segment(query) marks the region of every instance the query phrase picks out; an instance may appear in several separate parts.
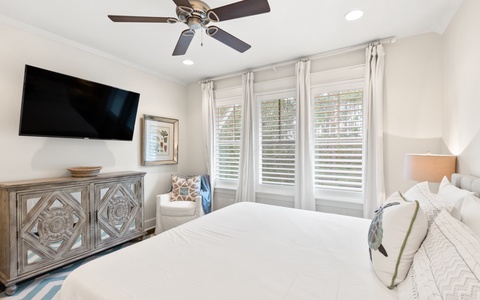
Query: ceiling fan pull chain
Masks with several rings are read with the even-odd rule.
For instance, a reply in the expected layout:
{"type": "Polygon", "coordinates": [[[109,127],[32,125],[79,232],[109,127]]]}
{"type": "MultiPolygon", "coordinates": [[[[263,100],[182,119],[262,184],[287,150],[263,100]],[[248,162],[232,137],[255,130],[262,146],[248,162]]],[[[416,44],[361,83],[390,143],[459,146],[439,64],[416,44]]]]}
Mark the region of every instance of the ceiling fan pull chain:
{"type": "Polygon", "coordinates": [[[203,47],[203,41],[204,33],[203,35],[204,31],[202,29],[201,31],[201,47],[203,47]]]}

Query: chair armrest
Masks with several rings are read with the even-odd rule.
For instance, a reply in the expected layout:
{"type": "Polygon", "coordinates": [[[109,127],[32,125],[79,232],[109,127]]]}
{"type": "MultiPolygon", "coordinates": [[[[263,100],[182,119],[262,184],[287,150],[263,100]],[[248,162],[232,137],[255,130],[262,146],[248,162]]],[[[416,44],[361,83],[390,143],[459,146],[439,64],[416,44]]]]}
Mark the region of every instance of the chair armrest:
{"type": "Polygon", "coordinates": [[[202,216],[204,215],[203,206],[203,201],[202,196],[198,196],[195,198],[196,206],[196,215],[198,216],[202,216]]]}
{"type": "Polygon", "coordinates": [[[161,208],[162,204],[164,204],[170,202],[170,197],[171,197],[170,193],[165,193],[167,194],[160,194],[156,196],[156,207],[157,215],[160,215],[161,213],[161,208]]]}
{"type": "Polygon", "coordinates": [[[157,205],[160,205],[162,203],[166,203],[170,202],[171,197],[171,193],[167,193],[165,194],[160,194],[156,196],[157,201],[157,205]]]}
{"type": "Polygon", "coordinates": [[[164,229],[161,222],[161,210],[162,203],[165,203],[170,201],[170,193],[166,193],[168,194],[160,194],[156,196],[156,224],[155,235],[156,235],[164,231],[164,229]]]}

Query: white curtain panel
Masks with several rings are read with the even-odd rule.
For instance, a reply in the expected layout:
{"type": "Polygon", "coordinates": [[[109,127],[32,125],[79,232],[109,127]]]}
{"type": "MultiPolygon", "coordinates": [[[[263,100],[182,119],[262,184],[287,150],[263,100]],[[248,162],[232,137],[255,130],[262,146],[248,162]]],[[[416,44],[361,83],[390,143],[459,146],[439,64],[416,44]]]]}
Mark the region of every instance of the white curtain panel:
{"type": "Polygon", "coordinates": [[[310,60],[303,60],[296,63],[296,98],[297,102],[296,113],[297,118],[296,131],[295,162],[295,208],[310,210],[316,210],[315,199],[314,174],[314,153],[313,116],[310,83],[310,60]]]}
{"type": "Polygon", "coordinates": [[[364,97],[364,127],[365,137],[364,146],[364,204],[363,209],[365,218],[372,218],[375,210],[384,202],[385,198],[384,172],[383,137],[383,101],[384,61],[385,53],[382,44],[377,45],[373,44],[368,46],[366,50],[366,67],[364,97]]]}
{"type": "Polygon", "coordinates": [[[204,150],[207,172],[210,176],[211,196],[212,201],[213,199],[214,191],[216,174],[214,165],[215,161],[214,144],[215,140],[215,107],[213,85],[213,81],[205,81],[201,82],[202,100],[203,127],[204,141],[204,150]]]}
{"type": "Polygon", "coordinates": [[[255,157],[254,134],[253,120],[254,116],[254,72],[247,72],[242,75],[242,95],[243,99],[242,108],[241,143],[240,149],[239,172],[239,176],[235,202],[255,202],[255,174],[254,165],[255,157]]]}

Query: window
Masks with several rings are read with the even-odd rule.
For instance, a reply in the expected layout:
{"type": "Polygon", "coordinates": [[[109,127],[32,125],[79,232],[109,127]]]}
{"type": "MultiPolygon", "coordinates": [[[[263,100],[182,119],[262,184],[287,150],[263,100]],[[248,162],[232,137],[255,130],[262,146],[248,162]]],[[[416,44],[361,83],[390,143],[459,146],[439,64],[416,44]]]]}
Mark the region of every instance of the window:
{"type": "Polygon", "coordinates": [[[319,93],[314,97],[315,173],[315,184],[316,188],[323,188],[346,191],[355,191],[359,192],[362,190],[363,152],[363,90],[358,88],[354,89],[340,90],[329,92],[319,93]]]}
{"type": "Polygon", "coordinates": [[[286,185],[293,186],[295,182],[295,151],[296,99],[293,97],[286,97],[271,99],[266,99],[260,100],[259,107],[259,117],[260,121],[259,132],[260,151],[259,162],[260,184],[265,184],[286,185]]]}
{"type": "MultiPolygon", "coordinates": [[[[311,82],[311,100],[312,108],[311,115],[313,136],[309,140],[315,152],[313,164],[314,172],[315,198],[320,201],[340,201],[356,204],[362,202],[363,178],[364,133],[363,107],[364,65],[348,67],[312,73],[311,82]]],[[[295,148],[299,137],[296,131],[297,114],[296,82],[294,76],[275,80],[255,83],[255,99],[253,124],[254,161],[247,162],[255,169],[257,200],[265,202],[291,201],[295,194],[295,185],[300,184],[312,184],[295,180],[296,165],[295,148]]],[[[237,188],[241,138],[242,96],[240,86],[216,91],[216,139],[215,146],[216,156],[217,188],[232,189],[237,188]]]]}
{"type": "Polygon", "coordinates": [[[238,180],[238,174],[240,151],[241,125],[241,105],[237,104],[227,104],[219,105],[217,102],[215,119],[216,125],[215,140],[216,138],[216,147],[215,151],[216,155],[216,160],[215,164],[217,179],[230,181],[234,180],[238,180]]]}

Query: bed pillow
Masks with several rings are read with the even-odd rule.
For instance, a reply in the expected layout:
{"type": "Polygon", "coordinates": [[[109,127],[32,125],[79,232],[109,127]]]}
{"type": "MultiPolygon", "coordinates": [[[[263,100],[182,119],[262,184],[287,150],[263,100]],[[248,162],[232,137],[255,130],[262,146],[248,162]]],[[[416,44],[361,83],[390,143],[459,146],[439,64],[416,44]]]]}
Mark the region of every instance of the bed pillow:
{"type": "Polygon", "coordinates": [[[200,195],[201,176],[185,177],[181,177],[172,175],[172,190],[171,201],[196,201],[196,197],[200,195]]]}
{"type": "Polygon", "coordinates": [[[462,189],[459,188],[450,183],[450,182],[445,175],[440,184],[439,190],[437,194],[440,197],[452,206],[457,208],[458,209],[459,209],[466,195],[470,194],[474,195],[474,192],[462,189]]]}
{"type": "Polygon", "coordinates": [[[461,217],[461,221],[470,228],[480,241],[480,199],[476,197],[469,193],[464,199],[460,211],[461,217]]]}
{"type": "Polygon", "coordinates": [[[418,201],[409,202],[405,200],[399,192],[395,192],[387,200],[376,212],[370,226],[368,240],[370,256],[375,272],[378,277],[388,288],[392,288],[399,283],[404,280],[411,265],[415,253],[418,249],[426,234],[427,230],[427,221],[421,209],[418,201]]]}
{"type": "Polygon", "coordinates": [[[463,224],[452,216],[446,211],[442,211],[434,221],[425,240],[415,256],[407,277],[397,288],[399,299],[480,299],[480,244],[471,231],[463,224]]]}
{"type": "Polygon", "coordinates": [[[460,218],[458,212],[453,211],[453,207],[447,202],[436,194],[432,193],[430,190],[428,182],[425,181],[417,184],[411,188],[404,194],[405,198],[409,201],[413,201],[415,200],[419,201],[420,206],[426,218],[428,223],[428,228],[432,223],[436,217],[442,210],[446,209],[456,215],[456,218],[460,218]]]}

